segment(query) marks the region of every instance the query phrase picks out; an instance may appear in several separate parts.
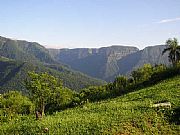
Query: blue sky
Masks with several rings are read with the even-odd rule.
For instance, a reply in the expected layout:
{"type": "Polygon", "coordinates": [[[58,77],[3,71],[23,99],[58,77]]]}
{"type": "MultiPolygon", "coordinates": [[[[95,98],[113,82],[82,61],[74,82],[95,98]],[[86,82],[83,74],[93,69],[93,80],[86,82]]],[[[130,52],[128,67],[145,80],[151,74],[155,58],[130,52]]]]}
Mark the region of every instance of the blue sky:
{"type": "Polygon", "coordinates": [[[12,38],[38,42],[43,45],[49,48],[67,48],[98,47],[114,45],[128,45],[135,46],[142,49],[146,46],[159,44],[163,44],[168,38],[177,37],[180,41],[180,0],[0,0],[0,35],[3,36],[12,38]]]}

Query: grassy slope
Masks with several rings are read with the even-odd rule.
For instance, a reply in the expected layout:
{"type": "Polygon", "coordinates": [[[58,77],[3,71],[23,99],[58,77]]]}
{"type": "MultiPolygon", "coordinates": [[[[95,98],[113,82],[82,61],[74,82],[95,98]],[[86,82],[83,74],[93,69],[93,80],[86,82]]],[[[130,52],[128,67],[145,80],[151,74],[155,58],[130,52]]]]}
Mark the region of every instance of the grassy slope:
{"type": "Polygon", "coordinates": [[[108,100],[102,102],[92,103],[87,103],[82,107],[78,107],[73,109],[69,109],[47,117],[41,121],[37,121],[30,119],[12,121],[12,122],[6,124],[0,125],[0,134],[4,133],[10,134],[17,134],[15,133],[24,134],[25,132],[28,134],[43,133],[43,129],[48,126],[50,134],[75,134],[73,135],[82,134],[144,134],[178,134],[178,129],[180,129],[180,126],[172,123],[170,124],[167,119],[164,115],[163,110],[153,109],[150,107],[152,103],[158,102],[166,100],[172,103],[172,109],[180,106],[180,76],[171,79],[166,80],[154,86],[137,91],[114,99],[108,100]]]}

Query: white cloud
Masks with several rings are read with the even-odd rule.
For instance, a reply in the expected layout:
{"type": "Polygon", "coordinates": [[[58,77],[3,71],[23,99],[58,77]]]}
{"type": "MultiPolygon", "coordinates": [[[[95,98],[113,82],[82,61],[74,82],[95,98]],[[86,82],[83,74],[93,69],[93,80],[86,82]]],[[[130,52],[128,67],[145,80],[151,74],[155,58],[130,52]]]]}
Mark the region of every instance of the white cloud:
{"type": "Polygon", "coordinates": [[[164,23],[168,23],[173,22],[180,21],[180,17],[176,18],[168,19],[166,19],[161,20],[161,21],[155,23],[161,24],[164,23]]]}

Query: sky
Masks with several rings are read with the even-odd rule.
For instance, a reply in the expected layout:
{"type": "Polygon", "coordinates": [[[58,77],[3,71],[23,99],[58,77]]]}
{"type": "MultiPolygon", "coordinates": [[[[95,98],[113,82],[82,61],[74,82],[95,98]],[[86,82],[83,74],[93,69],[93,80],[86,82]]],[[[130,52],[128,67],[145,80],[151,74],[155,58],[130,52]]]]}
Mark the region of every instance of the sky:
{"type": "Polygon", "coordinates": [[[167,39],[175,37],[180,40],[180,0],[0,0],[0,36],[8,37],[9,38],[37,42],[48,48],[95,48],[114,45],[122,45],[135,46],[141,49],[147,46],[164,44],[167,39]]]}

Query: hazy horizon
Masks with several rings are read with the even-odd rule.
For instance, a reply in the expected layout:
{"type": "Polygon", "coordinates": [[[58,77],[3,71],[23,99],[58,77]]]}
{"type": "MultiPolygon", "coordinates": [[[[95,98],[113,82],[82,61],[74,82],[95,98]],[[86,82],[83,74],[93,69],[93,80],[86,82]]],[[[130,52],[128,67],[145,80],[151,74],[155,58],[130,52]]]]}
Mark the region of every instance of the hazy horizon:
{"type": "Polygon", "coordinates": [[[62,1],[54,0],[27,0],[29,1],[17,0],[15,1],[8,0],[4,1],[1,1],[0,26],[0,35],[9,38],[39,43],[47,48],[97,48],[115,45],[132,46],[142,49],[148,46],[159,45],[164,44],[167,39],[175,37],[180,40],[180,1],[178,0],[156,0],[140,0],[136,1],[128,0],[113,0],[109,1],[105,0],[80,0],[76,1],[72,0],[60,0],[62,1]]]}

